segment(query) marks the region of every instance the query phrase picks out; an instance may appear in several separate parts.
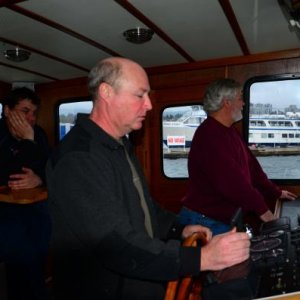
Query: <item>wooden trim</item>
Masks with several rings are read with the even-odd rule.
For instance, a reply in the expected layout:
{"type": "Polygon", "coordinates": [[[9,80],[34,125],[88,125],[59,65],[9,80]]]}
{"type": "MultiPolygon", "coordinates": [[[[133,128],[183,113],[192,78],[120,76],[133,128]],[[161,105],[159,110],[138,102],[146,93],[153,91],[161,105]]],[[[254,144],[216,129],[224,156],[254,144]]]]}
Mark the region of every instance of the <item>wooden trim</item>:
{"type": "Polygon", "coordinates": [[[239,25],[236,17],[229,0],[219,0],[219,2],[227,18],[236,37],[241,49],[244,54],[245,55],[249,55],[250,53],[248,46],[244,37],[241,29],[239,25]]]}
{"type": "Polygon", "coordinates": [[[89,72],[89,69],[83,67],[75,64],[69,61],[62,59],[58,57],[31,47],[9,39],[2,37],[0,37],[0,41],[4,42],[5,43],[14,45],[27,50],[49,58],[70,66],[81,70],[85,72],[89,72]]]}
{"type": "Polygon", "coordinates": [[[36,84],[36,87],[41,88],[57,89],[64,88],[68,86],[81,85],[85,86],[87,89],[87,78],[85,77],[80,77],[78,78],[61,80],[56,82],[44,83],[36,84]]]}
{"type": "Polygon", "coordinates": [[[0,7],[7,6],[18,3],[28,1],[26,0],[0,0],[0,7]]]}
{"type": "Polygon", "coordinates": [[[56,81],[60,79],[53,77],[31,70],[25,68],[19,67],[12,65],[1,62],[0,61],[0,65],[10,68],[19,70],[29,73],[37,75],[48,79],[56,81]]]}
{"type": "Polygon", "coordinates": [[[176,64],[164,66],[146,68],[148,75],[153,75],[178,72],[185,71],[197,70],[207,68],[212,68],[226,66],[239,65],[255,63],[286,59],[296,58],[300,58],[300,48],[295,49],[281,51],[271,52],[242,56],[238,56],[225,58],[200,61],[192,63],[176,64]]]}

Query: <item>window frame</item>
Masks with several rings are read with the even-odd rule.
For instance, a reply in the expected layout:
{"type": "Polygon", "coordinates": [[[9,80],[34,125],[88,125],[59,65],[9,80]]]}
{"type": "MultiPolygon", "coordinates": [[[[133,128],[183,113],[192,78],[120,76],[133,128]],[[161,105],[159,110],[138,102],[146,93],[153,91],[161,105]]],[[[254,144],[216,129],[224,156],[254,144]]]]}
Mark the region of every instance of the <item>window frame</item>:
{"type": "MultiPolygon", "coordinates": [[[[243,137],[248,146],[249,138],[249,129],[250,121],[249,123],[250,109],[250,90],[252,85],[256,83],[263,82],[274,82],[279,81],[296,80],[300,80],[300,73],[288,73],[284,74],[268,75],[259,76],[255,76],[248,79],[245,83],[243,88],[244,98],[245,105],[243,110],[242,131],[243,137]]],[[[300,179],[269,179],[273,182],[278,185],[284,185],[288,186],[293,185],[299,185],[300,179]]],[[[299,102],[299,108],[300,106],[300,100],[299,102]]]]}
{"type": "MultiPolygon", "coordinates": [[[[160,123],[160,127],[161,149],[160,154],[161,152],[160,161],[160,167],[161,173],[163,177],[169,180],[187,180],[189,176],[188,175],[188,166],[186,163],[187,177],[171,177],[166,174],[164,167],[164,151],[163,147],[164,143],[164,138],[163,119],[163,114],[166,109],[173,108],[199,106],[203,107],[203,105],[199,100],[196,102],[190,102],[190,101],[186,103],[184,102],[177,103],[164,105],[160,110],[160,118],[159,116],[160,123]]],[[[188,157],[186,157],[187,161],[188,163],[188,157]]],[[[195,130],[196,131],[197,127],[195,130]]]]}
{"type": "Polygon", "coordinates": [[[55,142],[57,145],[60,141],[60,120],[59,109],[62,104],[68,104],[75,103],[92,101],[91,97],[87,96],[88,97],[72,97],[74,98],[61,99],[58,101],[57,102],[54,107],[55,124],[55,131],[54,129],[55,137],[55,142]]]}

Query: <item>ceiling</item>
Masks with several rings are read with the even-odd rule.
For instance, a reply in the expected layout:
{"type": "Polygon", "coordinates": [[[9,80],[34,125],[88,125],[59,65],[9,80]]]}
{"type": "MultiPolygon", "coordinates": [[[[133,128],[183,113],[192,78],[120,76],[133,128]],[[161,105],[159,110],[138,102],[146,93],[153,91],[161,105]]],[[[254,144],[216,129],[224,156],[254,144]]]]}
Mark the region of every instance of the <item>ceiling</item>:
{"type": "Polygon", "coordinates": [[[0,81],[8,83],[23,82],[44,83],[87,76],[89,70],[98,60],[111,56],[121,56],[131,58],[145,67],[152,67],[201,61],[225,57],[230,57],[300,48],[300,40],[296,29],[289,24],[285,10],[279,5],[278,0],[126,0],[14,0],[0,0],[0,81]],[[146,27],[154,30],[154,36],[150,42],[143,44],[131,44],[122,36],[125,30],[138,27],[146,27]],[[6,59],[2,54],[4,50],[12,49],[16,47],[31,51],[30,59],[23,62],[13,62],[6,59]]]}

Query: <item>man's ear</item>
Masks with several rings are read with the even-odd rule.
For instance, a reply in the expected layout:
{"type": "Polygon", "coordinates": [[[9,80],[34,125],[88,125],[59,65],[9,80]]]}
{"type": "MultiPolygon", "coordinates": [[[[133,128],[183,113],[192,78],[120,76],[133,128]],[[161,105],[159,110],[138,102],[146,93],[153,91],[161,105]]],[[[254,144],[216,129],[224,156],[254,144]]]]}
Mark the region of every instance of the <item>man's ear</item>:
{"type": "Polygon", "coordinates": [[[225,108],[230,107],[231,107],[231,103],[233,103],[231,101],[227,99],[223,99],[223,107],[227,107],[225,108]]]}
{"type": "Polygon", "coordinates": [[[111,86],[108,84],[104,82],[100,84],[98,92],[101,99],[106,99],[110,97],[113,91],[111,86]]]}

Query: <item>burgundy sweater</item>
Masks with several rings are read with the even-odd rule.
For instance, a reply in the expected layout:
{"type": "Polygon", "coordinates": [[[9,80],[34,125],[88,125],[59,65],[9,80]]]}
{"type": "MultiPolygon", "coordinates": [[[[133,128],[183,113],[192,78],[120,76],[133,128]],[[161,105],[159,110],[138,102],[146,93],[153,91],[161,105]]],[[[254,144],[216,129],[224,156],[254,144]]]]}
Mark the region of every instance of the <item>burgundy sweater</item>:
{"type": "Polygon", "coordinates": [[[183,201],[183,205],[188,208],[199,212],[209,217],[228,223],[238,207],[242,208],[244,215],[252,211],[259,216],[266,212],[268,209],[265,199],[271,200],[275,200],[281,195],[281,190],[267,178],[259,163],[242,139],[237,129],[233,126],[229,128],[223,125],[211,117],[208,117],[196,131],[193,139],[188,161],[189,181],[187,194],[183,201]]]}

